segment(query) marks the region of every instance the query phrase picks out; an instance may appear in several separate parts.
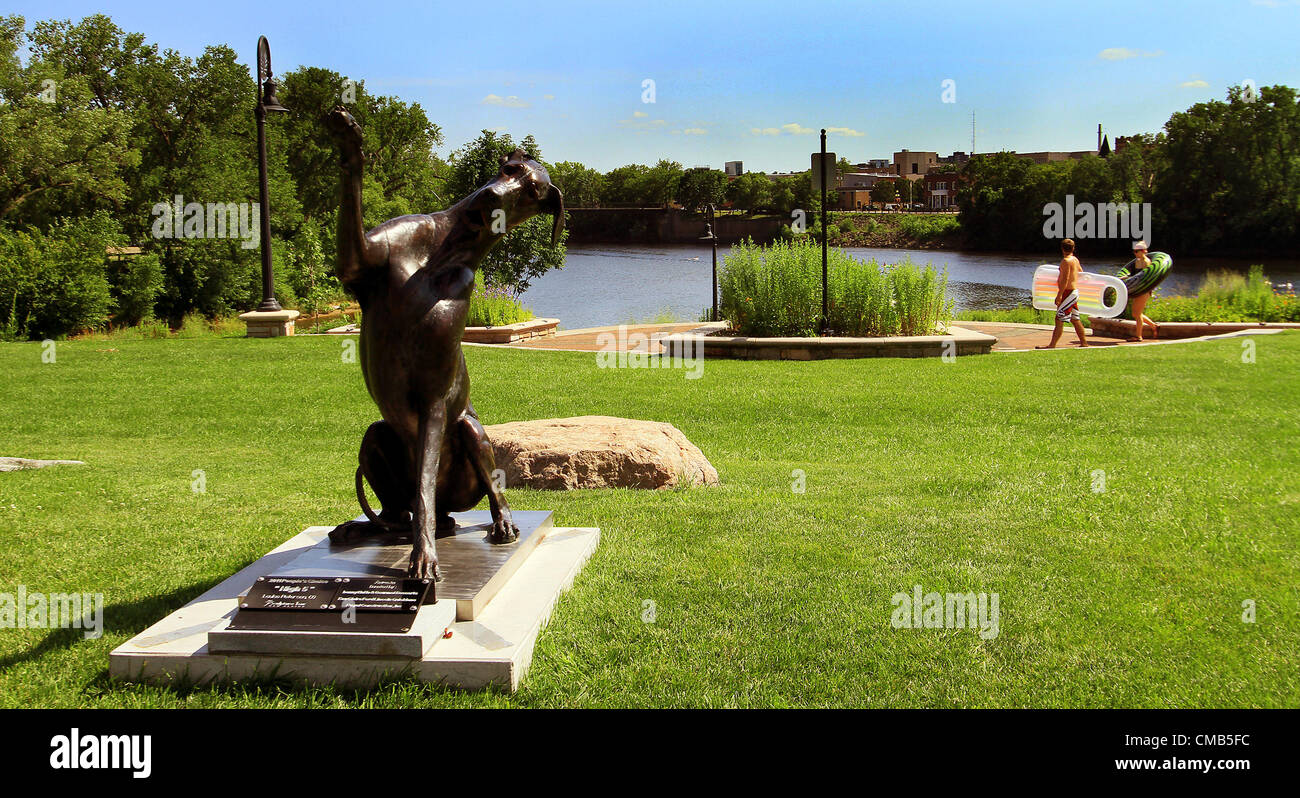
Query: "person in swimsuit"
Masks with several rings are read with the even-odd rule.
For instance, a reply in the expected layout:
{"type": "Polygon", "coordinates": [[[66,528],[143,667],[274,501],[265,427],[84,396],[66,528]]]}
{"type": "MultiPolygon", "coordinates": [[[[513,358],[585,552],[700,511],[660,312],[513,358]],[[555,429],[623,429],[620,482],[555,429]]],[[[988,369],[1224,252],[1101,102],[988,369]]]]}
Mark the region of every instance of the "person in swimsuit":
{"type": "Polygon", "coordinates": [[[1072,239],[1066,238],[1061,243],[1062,259],[1058,267],[1058,290],[1055,300],[1056,308],[1054,331],[1050,343],[1045,346],[1038,346],[1037,349],[1054,349],[1062,335],[1064,322],[1070,321],[1078,337],[1080,347],[1088,347],[1085,333],[1078,310],[1078,302],[1077,279],[1082,270],[1081,264],[1074,254],[1075,245],[1072,239]]]}
{"type": "MultiPolygon", "coordinates": [[[[1143,342],[1143,327],[1149,325],[1151,329],[1151,337],[1156,338],[1158,334],[1158,328],[1155,322],[1148,317],[1144,315],[1144,309],[1151,296],[1152,292],[1148,292],[1131,298],[1132,306],[1132,314],[1136,324],[1136,335],[1128,338],[1129,342],[1143,342]]],[[[1138,240],[1133,246],[1135,261],[1133,268],[1134,273],[1148,267],[1150,263],[1147,253],[1147,243],[1143,240],[1138,240]]]]}

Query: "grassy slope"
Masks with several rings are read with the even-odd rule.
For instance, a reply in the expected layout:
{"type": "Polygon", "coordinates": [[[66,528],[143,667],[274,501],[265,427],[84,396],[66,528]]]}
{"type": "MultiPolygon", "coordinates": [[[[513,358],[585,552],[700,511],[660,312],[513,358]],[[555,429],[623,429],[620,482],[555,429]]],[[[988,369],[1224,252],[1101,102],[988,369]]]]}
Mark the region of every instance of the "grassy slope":
{"type": "Polygon", "coordinates": [[[721,488],[663,492],[510,493],[515,508],[554,508],[559,524],[602,526],[604,541],[539,642],[531,673],[517,695],[461,694],[405,683],[364,694],[255,685],[179,691],[111,683],[105,673],[110,649],[303,528],[355,516],[351,486],[356,444],[374,412],[355,364],[342,363],[337,338],[60,343],[57,364],[42,365],[38,344],[0,345],[0,454],[85,459],[91,466],[0,474],[0,590],[102,591],[107,605],[105,638],[84,642],[78,632],[0,630],[0,706],[416,705],[852,706],[1293,706],[1300,705],[1296,376],[1300,371],[1300,333],[1257,338],[1257,363],[1242,364],[1240,341],[1040,355],[805,363],[708,362],[702,380],[685,380],[680,370],[599,370],[593,355],[470,348],[476,407],[488,422],[596,413],[672,421],[706,452],[723,477],[721,488]],[[992,591],[1001,596],[1001,635],[986,642],[970,631],[892,630],[890,596],[919,583],[928,591],[992,591]],[[1258,601],[1258,623],[1239,621],[1244,599],[1258,601]],[[1091,493],[1091,470],[1106,469],[1107,491],[1091,493]],[[207,494],[191,492],[192,470],[206,471],[207,494]],[[642,601],[657,602],[657,623],[641,623],[642,601]],[[807,493],[791,492],[793,469],[807,472],[807,493]]]}

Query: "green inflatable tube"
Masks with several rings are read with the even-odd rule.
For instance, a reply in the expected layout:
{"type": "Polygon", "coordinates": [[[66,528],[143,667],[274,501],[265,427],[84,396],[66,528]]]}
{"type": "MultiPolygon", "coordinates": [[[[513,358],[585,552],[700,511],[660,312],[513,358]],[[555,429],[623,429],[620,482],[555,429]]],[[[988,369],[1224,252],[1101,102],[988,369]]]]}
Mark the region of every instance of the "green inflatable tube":
{"type": "Polygon", "coordinates": [[[1135,269],[1136,260],[1131,261],[1122,268],[1116,276],[1124,283],[1128,290],[1129,302],[1123,317],[1131,318],[1132,300],[1137,297],[1152,292],[1167,277],[1172,268],[1172,259],[1168,254],[1161,252],[1152,252],[1148,255],[1150,263],[1145,269],[1135,269]]]}

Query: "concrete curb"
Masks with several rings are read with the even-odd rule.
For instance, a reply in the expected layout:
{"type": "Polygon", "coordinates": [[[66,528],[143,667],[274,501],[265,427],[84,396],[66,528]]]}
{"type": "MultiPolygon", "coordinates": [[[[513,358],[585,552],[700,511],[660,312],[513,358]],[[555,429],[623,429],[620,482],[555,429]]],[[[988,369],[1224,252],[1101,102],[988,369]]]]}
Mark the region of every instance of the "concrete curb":
{"type": "Polygon", "coordinates": [[[880,357],[931,357],[988,354],[998,339],[993,336],[958,327],[950,327],[944,335],[861,338],[845,337],[807,338],[795,337],[764,338],[732,337],[680,334],[666,336],[661,339],[666,355],[673,357],[705,357],[764,360],[807,360],[880,357]]]}

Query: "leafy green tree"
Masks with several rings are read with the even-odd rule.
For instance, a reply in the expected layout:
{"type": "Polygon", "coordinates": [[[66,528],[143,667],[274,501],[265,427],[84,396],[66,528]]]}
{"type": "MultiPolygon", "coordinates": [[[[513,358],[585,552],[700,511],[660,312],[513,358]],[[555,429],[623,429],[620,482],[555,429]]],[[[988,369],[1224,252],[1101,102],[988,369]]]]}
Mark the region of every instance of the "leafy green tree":
{"type": "Polygon", "coordinates": [[[645,187],[644,177],[649,171],[649,167],[637,164],[631,164],[613,169],[605,174],[601,194],[601,204],[605,206],[631,206],[640,207],[649,203],[639,192],[645,187]]]}
{"type": "Polygon", "coordinates": [[[288,169],[301,199],[303,217],[329,221],[339,204],[339,172],[337,150],[321,119],[336,105],[345,105],[363,129],[366,164],[363,200],[368,227],[399,215],[432,212],[449,204],[454,199],[446,195],[447,166],[432,150],[443,143],[442,133],[418,103],[409,104],[391,97],[377,97],[367,91],[364,81],[352,82],[335,71],[314,67],[302,67],[283,76],[280,98],[291,111],[273,120],[286,141],[288,169]]]}
{"type": "Polygon", "coordinates": [[[1300,238],[1300,107],[1296,90],[1285,86],[1264,86],[1253,99],[1240,87],[1231,87],[1225,101],[1200,102],[1184,112],[1175,113],[1165,125],[1164,153],[1158,164],[1153,199],[1158,211],[1154,226],[1163,238],[1197,250],[1248,248],[1255,250],[1293,249],[1300,238]]]}
{"type": "Polygon", "coordinates": [[[770,205],[772,197],[772,184],[765,174],[760,172],[748,172],[733,180],[727,187],[726,195],[732,202],[734,207],[751,212],[770,205]]]}
{"type": "Polygon", "coordinates": [[[548,168],[553,183],[561,188],[565,199],[566,207],[575,208],[590,208],[599,206],[604,185],[604,176],[597,171],[579,163],[566,161],[555,164],[548,168]]]}
{"type": "Polygon", "coordinates": [[[110,208],[126,199],[127,189],[121,170],[139,164],[140,156],[127,143],[131,120],[125,111],[99,103],[89,77],[68,71],[63,64],[46,56],[37,45],[26,67],[19,60],[18,51],[26,45],[22,16],[0,17],[0,165],[0,222],[15,225],[31,224],[46,229],[56,216],[88,214],[97,208],[110,208]]]}
{"type": "Polygon", "coordinates": [[[696,168],[685,171],[681,178],[677,192],[677,200],[686,209],[695,210],[710,204],[717,206],[723,202],[727,183],[726,176],[722,171],[703,168],[696,168]]]}
{"type": "Polygon", "coordinates": [[[898,197],[897,188],[894,181],[881,179],[876,181],[870,191],[870,196],[874,202],[883,203],[893,203],[898,197]]]}
{"type": "MultiPolygon", "coordinates": [[[[488,254],[483,263],[482,270],[485,286],[510,291],[517,297],[525,291],[532,280],[550,270],[564,266],[566,232],[559,243],[551,245],[552,220],[543,216],[537,216],[514,228],[488,254]]],[[[518,146],[508,134],[483,130],[478,137],[455,152],[451,158],[448,190],[457,201],[499,175],[502,161],[518,148],[523,149],[545,166],[539,147],[530,135],[518,146]]]]}
{"type": "Polygon", "coordinates": [[[0,235],[0,318],[0,329],[7,338],[56,338],[109,321],[113,298],[106,272],[106,247],[122,245],[125,241],[117,221],[101,210],[88,217],[59,220],[44,232],[35,228],[0,235]]]}
{"type": "Polygon", "coordinates": [[[680,163],[672,161],[661,159],[640,178],[637,193],[647,201],[649,205],[656,207],[664,207],[670,204],[675,198],[678,187],[683,175],[683,169],[680,163]]]}

